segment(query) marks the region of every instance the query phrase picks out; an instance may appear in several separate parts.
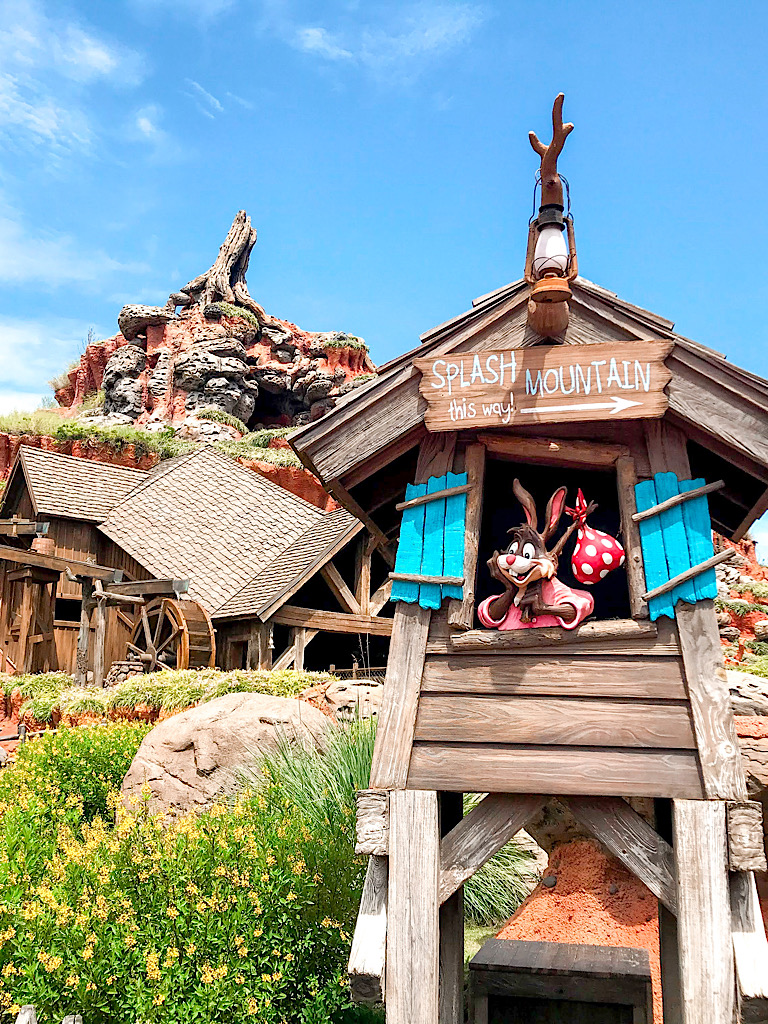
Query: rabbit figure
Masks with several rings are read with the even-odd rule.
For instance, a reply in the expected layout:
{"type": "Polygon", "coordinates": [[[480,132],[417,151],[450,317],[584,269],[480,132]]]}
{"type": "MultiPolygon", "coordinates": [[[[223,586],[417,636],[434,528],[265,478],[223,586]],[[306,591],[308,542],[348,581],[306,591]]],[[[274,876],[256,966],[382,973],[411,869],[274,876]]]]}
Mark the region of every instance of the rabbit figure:
{"type": "MultiPolygon", "coordinates": [[[[512,540],[504,552],[495,551],[487,563],[491,576],[504,586],[503,594],[485,599],[479,606],[478,615],[483,626],[507,630],[551,626],[573,629],[594,610],[594,600],[589,592],[570,588],[556,578],[559,555],[577,524],[575,520],[550,550],[546,544],[557,529],[565,506],[566,487],[559,487],[547,503],[545,522],[542,532],[538,531],[535,502],[530,493],[515,478],[512,488],[524,511],[527,523],[510,530],[512,540]]],[[[591,513],[597,507],[593,502],[588,509],[591,513]]]]}

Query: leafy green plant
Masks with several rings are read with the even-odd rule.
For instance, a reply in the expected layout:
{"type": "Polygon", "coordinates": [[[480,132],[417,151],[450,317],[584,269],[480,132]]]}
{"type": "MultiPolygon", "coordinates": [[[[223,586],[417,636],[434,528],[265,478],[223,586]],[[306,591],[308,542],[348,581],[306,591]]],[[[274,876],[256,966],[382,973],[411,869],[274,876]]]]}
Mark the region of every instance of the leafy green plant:
{"type": "Polygon", "coordinates": [[[302,468],[301,461],[291,448],[275,448],[261,447],[255,448],[244,439],[240,441],[216,441],[216,447],[233,457],[246,460],[257,460],[277,466],[302,468]]]}
{"type": "Polygon", "coordinates": [[[345,348],[368,351],[368,346],[362,339],[351,335],[345,335],[341,337],[337,336],[327,339],[323,339],[320,343],[321,347],[328,349],[339,348],[345,348]]]}
{"type": "Polygon", "coordinates": [[[99,389],[91,392],[84,397],[80,407],[82,412],[86,414],[93,414],[103,411],[105,400],[105,393],[103,389],[99,389]]]}
{"type": "Polygon", "coordinates": [[[728,666],[737,671],[747,672],[764,678],[768,678],[768,653],[741,663],[728,666]]]}
{"type": "Polygon", "coordinates": [[[21,696],[28,699],[33,699],[39,697],[53,695],[57,696],[72,685],[72,677],[65,672],[51,672],[35,674],[21,674],[14,676],[1,677],[5,687],[6,694],[10,694],[14,690],[18,690],[21,696]]]}
{"type": "Polygon", "coordinates": [[[102,689],[73,687],[61,693],[58,706],[62,714],[78,715],[83,714],[91,714],[104,715],[107,709],[107,691],[102,689]]]}
{"type": "Polygon", "coordinates": [[[296,428],[286,427],[288,428],[268,428],[255,431],[246,434],[242,439],[243,442],[254,448],[267,448],[272,440],[276,438],[285,438],[294,433],[296,428]]]}
{"type": "Polygon", "coordinates": [[[242,307],[226,302],[221,301],[213,303],[206,307],[206,315],[214,314],[214,315],[238,318],[258,328],[259,324],[258,320],[253,312],[242,307]]]}
{"type": "Polygon", "coordinates": [[[768,655],[768,645],[765,641],[753,640],[749,640],[745,642],[745,646],[754,656],[763,656],[768,655]]]}
{"type": "Polygon", "coordinates": [[[751,593],[756,601],[768,604],[768,583],[764,581],[755,580],[747,584],[741,582],[729,585],[730,589],[740,594],[751,593]]]}
{"type": "Polygon", "coordinates": [[[208,407],[196,412],[197,419],[220,423],[231,426],[244,435],[248,433],[248,429],[245,423],[234,415],[216,407],[208,407]]]}
{"type": "Polygon", "coordinates": [[[764,605],[738,599],[727,599],[719,597],[715,599],[715,607],[720,610],[728,610],[740,617],[744,616],[751,612],[757,612],[766,613],[766,608],[764,605]]]}

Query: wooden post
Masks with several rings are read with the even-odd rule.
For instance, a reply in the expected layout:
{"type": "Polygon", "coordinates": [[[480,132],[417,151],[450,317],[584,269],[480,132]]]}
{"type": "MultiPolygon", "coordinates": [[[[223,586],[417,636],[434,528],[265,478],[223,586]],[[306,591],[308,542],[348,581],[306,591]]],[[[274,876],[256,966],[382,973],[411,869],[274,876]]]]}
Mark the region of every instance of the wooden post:
{"type": "Polygon", "coordinates": [[[731,1024],[734,1008],[734,965],[731,932],[731,917],[727,860],[727,844],[725,804],[721,801],[674,800],[673,806],[675,859],[678,896],[678,943],[680,966],[680,979],[684,1024],[731,1024]]]}
{"type": "Polygon", "coordinates": [[[34,585],[30,579],[23,579],[22,584],[22,598],[19,625],[19,644],[17,654],[17,659],[18,672],[27,673],[31,671],[31,661],[33,653],[33,648],[29,641],[32,630],[33,616],[33,609],[34,585]]]}
{"type": "Polygon", "coordinates": [[[367,533],[363,533],[358,543],[356,550],[355,579],[355,597],[360,611],[364,614],[369,614],[371,591],[371,567],[372,545],[376,543],[367,533]]]}
{"type": "Polygon", "coordinates": [[[486,450],[483,444],[470,444],[465,451],[465,469],[472,489],[468,492],[465,523],[464,580],[462,600],[454,599],[450,601],[448,617],[449,625],[456,629],[471,629],[474,621],[475,587],[483,502],[483,490],[486,450]]]}
{"type": "Polygon", "coordinates": [[[437,795],[434,791],[412,790],[396,790],[390,793],[390,838],[387,954],[387,989],[386,1016],[387,1024],[439,1024],[439,907],[438,903],[439,841],[437,795]]]}
{"type": "Polygon", "coordinates": [[[348,969],[351,997],[355,1002],[378,1003],[384,1002],[387,920],[388,856],[370,856],[360,906],[354,933],[348,969]]]}
{"type": "Polygon", "coordinates": [[[80,625],[77,642],[76,673],[78,685],[85,686],[87,681],[89,642],[90,638],[90,621],[94,603],[93,599],[94,585],[92,578],[80,577],[82,591],[80,625]]]}
{"type": "Polygon", "coordinates": [[[764,1021],[768,1019],[768,942],[762,916],[754,874],[750,871],[731,872],[730,880],[731,917],[734,957],[740,1009],[740,1019],[747,1021],[764,1021]]]}
{"type": "Polygon", "coordinates": [[[642,597],[645,590],[645,578],[640,537],[637,523],[631,518],[636,509],[634,487],[637,482],[635,463],[631,457],[622,456],[616,460],[617,483],[622,535],[626,556],[626,568],[629,590],[630,608],[633,618],[648,618],[648,604],[642,597]]]}
{"type": "MultiPolygon", "coordinates": [[[[439,956],[439,1024],[463,1024],[464,1018],[464,911],[463,888],[459,887],[440,907],[439,920],[440,945],[439,956]]],[[[440,835],[444,836],[463,819],[463,793],[441,792],[439,798],[440,835]]]]}
{"type": "Polygon", "coordinates": [[[292,630],[294,639],[293,643],[295,652],[294,659],[294,669],[297,671],[304,671],[304,653],[306,642],[306,631],[304,627],[296,627],[292,630]]]}
{"type": "Polygon", "coordinates": [[[103,687],[105,675],[105,660],[107,613],[106,600],[96,600],[94,612],[95,633],[94,638],[93,683],[95,687],[103,687]]]}
{"type": "MultiPolygon", "coordinates": [[[[660,900],[658,904],[662,999],[664,1024],[683,1024],[678,949],[677,918],[660,900]]],[[[658,798],[654,800],[655,822],[656,829],[661,837],[672,847],[673,843],[672,810],[671,800],[658,798]]],[[[674,850],[672,865],[674,872],[674,850]]]]}

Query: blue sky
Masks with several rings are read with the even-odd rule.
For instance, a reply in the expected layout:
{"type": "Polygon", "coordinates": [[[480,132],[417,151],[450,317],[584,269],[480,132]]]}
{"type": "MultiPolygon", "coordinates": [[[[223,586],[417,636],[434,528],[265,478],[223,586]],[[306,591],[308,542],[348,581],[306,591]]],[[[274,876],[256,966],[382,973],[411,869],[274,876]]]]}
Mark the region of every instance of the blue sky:
{"type": "Polygon", "coordinates": [[[576,123],[560,166],[570,180],[581,271],[586,277],[676,321],[678,330],[727,354],[732,360],[768,377],[764,224],[767,6],[705,2],[566,3],[338,0],[107,0],[73,3],[0,0],[0,409],[36,406],[49,378],[77,356],[90,325],[100,338],[115,332],[117,311],[125,301],[156,303],[210,265],[236,210],[246,208],[260,233],[249,274],[250,291],[269,311],[311,330],[345,330],[366,338],[378,363],[414,345],[419,333],[468,307],[472,298],[521,275],[536,159],[526,139],[529,128],[548,138],[552,98],[563,89],[566,118],[576,123]]]}

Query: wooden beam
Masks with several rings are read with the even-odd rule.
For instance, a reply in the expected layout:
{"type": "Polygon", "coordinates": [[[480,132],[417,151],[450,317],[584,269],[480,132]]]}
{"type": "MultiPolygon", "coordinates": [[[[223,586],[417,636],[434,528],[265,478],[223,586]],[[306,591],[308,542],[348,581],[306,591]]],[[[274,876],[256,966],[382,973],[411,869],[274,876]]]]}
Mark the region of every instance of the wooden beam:
{"type": "Polygon", "coordinates": [[[634,513],[632,517],[634,522],[639,522],[659,514],[688,501],[724,489],[726,484],[722,479],[718,481],[698,487],[694,489],[674,495],[658,504],[639,512],[634,513]]]}
{"type": "MultiPolygon", "coordinates": [[[[294,637],[294,642],[288,646],[281,656],[273,663],[272,668],[275,671],[280,671],[290,667],[295,662],[296,654],[296,645],[294,637]]],[[[306,629],[304,635],[304,649],[320,631],[319,629],[306,629]]]]}
{"type": "Polygon", "coordinates": [[[94,647],[93,670],[93,683],[95,687],[103,687],[105,675],[106,629],[106,617],[107,613],[106,602],[102,600],[97,600],[94,612],[94,647]]]}
{"type": "Polygon", "coordinates": [[[695,577],[724,562],[735,558],[737,553],[735,549],[726,549],[691,567],[662,584],[643,594],[643,599],[647,601],[675,589],[679,585],[695,577]]]}
{"type": "Polygon", "coordinates": [[[368,863],[361,901],[352,942],[348,971],[350,983],[350,995],[353,1001],[367,1003],[380,1003],[384,1001],[385,991],[385,973],[387,922],[388,857],[371,856],[368,863]]]}
{"type": "Polygon", "coordinates": [[[369,615],[377,616],[390,600],[392,585],[392,580],[388,580],[371,595],[369,606],[369,615]]]}
{"type": "Polygon", "coordinates": [[[94,585],[90,579],[84,577],[82,584],[80,627],[78,632],[76,662],[76,677],[78,685],[85,686],[87,679],[89,643],[90,637],[90,620],[92,611],[95,605],[93,597],[94,585]]]}
{"type": "Polygon", "coordinates": [[[304,670],[304,654],[306,642],[306,631],[304,627],[294,627],[293,632],[294,662],[294,670],[301,672],[304,670]]]}
{"type": "MultiPolygon", "coordinates": [[[[464,895],[461,886],[452,896],[441,904],[439,914],[439,1024],[464,1024],[464,953],[465,947],[464,924],[464,895]]],[[[444,838],[463,818],[463,794],[443,792],[438,795],[438,808],[440,835],[444,838]]]]}
{"type": "Polygon", "coordinates": [[[561,799],[576,819],[618,859],[635,874],[672,914],[677,914],[677,896],[674,869],[674,856],[672,848],[625,800],[617,797],[569,797],[561,799]]]}
{"type": "Polygon", "coordinates": [[[768,939],[763,921],[754,873],[750,872],[732,872],[729,877],[732,938],[735,967],[741,1013],[739,1020],[768,1020],[768,939]]]}
{"type": "Polygon", "coordinates": [[[396,580],[408,582],[421,583],[441,584],[459,586],[464,585],[464,577],[449,576],[443,575],[430,575],[411,573],[390,572],[388,575],[391,580],[396,580]]]}
{"type": "Polygon", "coordinates": [[[478,804],[442,839],[440,851],[440,903],[444,902],[469,878],[492,857],[541,810],[545,802],[544,797],[527,794],[518,796],[492,792],[478,804]]]}
{"type": "Polygon", "coordinates": [[[464,468],[467,473],[470,489],[467,501],[465,520],[464,577],[463,597],[450,600],[448,607],[448,621],[450,627],[460,630],[469,630],[473,626],[475,610],[475,586],[482,515],[486,450],[482,444],[472,444],[467,446],[464,452],[464,468]]]}
{"type": "MultiPolygon", "coordinates": [[[[689,692],[705,792],[708,799],[742,800],[747,798],[746,783],[730,703],[730,695],[726,678],[717,623],[712,600],[702,600],[693,605],[680,601],[676,604],[675,615],[689,692]]],[[[653,421],[646,424],[646,440],[652,473],[672,471],[681,479],[691,478],[685,434],[663,421],[653,421]]]]}
{"type": "Polygon", "coordinates": [[[321,574],[344,611],[355,614],[361,614],[362,610],[361,605],[346,583],[334,563],[330,561],[321,568],[321,574]]]}
{"type": "Polygon", "coordinates": [[[401,511],[442,499],[467,493],[472,490],[472,485],[466,484],[436,491],[398,503],[395,507],[397,511],[401,511]]]}
{"type": "Polygon", "coordinates": [[[117,583],[110,583],[109,588],[111,593],[118,594],[148,596],[166,596],[179,595],[189,592],[189,579],[169,579],[136,580],[117,583]]]}
{"type": "Polygon", "coordinates": [[[375,538],[379,552],[389,566],[394,568],[395,560],[395,555],[392,549],[389,539],[386,535],[345,488],[337,478],[331,481],[325,486],[329,493],[353,515],[365,525],[371,535],[375,538]]]}
{"type": "Polygon", "coordinates": [[[436,1024],[439,1016],[439,914],[438,891],[440,848],[436,792],[396,790],[390,794],[390,840],[387,951],[387,989],[386,1012],[387,1024],[436,1024]]]}
{"type": "Polygon", "coordinates": [[[73,575],[109,581],[115,580],[115,573],[120,571],[114,569],[87,562],[62,557],[41,554],[37,552],[0,545],[0,561],[6,561],[29,566],[36,566],[63,572],[69,569],[73,575]]]}
{"type": "Polygon", "coordinates": [[[362,634],[367,633],[380,636],[390,636],[393,631],[393,620],[372,616],[347,614],[340,612],[330,612],[286,604],[276,611],[272,617],[273,622],[296,627],[307,627],[330,632],[362,634]]]}
{"type": "Polygon", "coordinates": [[[372,552],[376,539],[369,536],[362,536],[356,550],[355,565],[355,596],[361,611],[365,614],[370,614],[371,580],[371,560],[372,552]]]}
{"type": "Polygon", "coordinates": [[[734,542],[739,542],[743,538],[755,521],[763,515],[768,509],[768,488],[766,488],[755,503],[749,510],[733,534],[731,538],[734,542]]]}
{"type": "Polygon", "coordinates": [[[634,489],[637,479],[635,459],[622,455],[616,460],[617,486],[623,543],[626,557],[625,564],[629,589],[630,609],[633,618],[648,618],[647,602],[641,597],[645,589],[645,574],[639,530],[632,517],[636,509],[635,493],[634,489]]]}
{"type": "Polygon", "coordinates": [[[728,879],[725,804],[720,801],[675,800],[673,804],[675,861],[678,902],[678,940],[683,1018],[684,1024],[728,1024],[733,1020],[734,1002],[734,963],[731,930],[731,914],[728,879]]]}
{"type": "Polygon", "coordinates": [[[527,463],[551,465],[569,468],[580,468],[607,469],[615,465],[618,459],[629,455],[629,449],[625,446],[608,444],[584,440],[554,439],[516,436],[506,434],[480,433],[477,440],[485,446],[488,453],[498,458],[527,463]]]}
{"type": "Polygon", "coordinates": [[[528,630],[469,630],[463,633],[456,633],[450,637],[450,646],[456,652],[491,650],[514,650],[522,648],[550,647],[554,644],[593,643],[622,641],[658,636],[656,624],[625,619],[588,622],[569,631],[560,627],[545,627],[528,630]]]}
{"type": "Polygon", "coordinates": [[[26,519],[12,518],[13,519],[0,520],[0,536],[16,537],[25,536],[44,535],[47,531],[49,523],[40,523],[26,519]]]}
{"type": "Polygon", "coordinates": [[[370,779],[371,788],[393,789],[405,787],[407,778],[430,620],[430,611],[417,605],[398,602],[394,616],[391,641],[370,779]]]}

